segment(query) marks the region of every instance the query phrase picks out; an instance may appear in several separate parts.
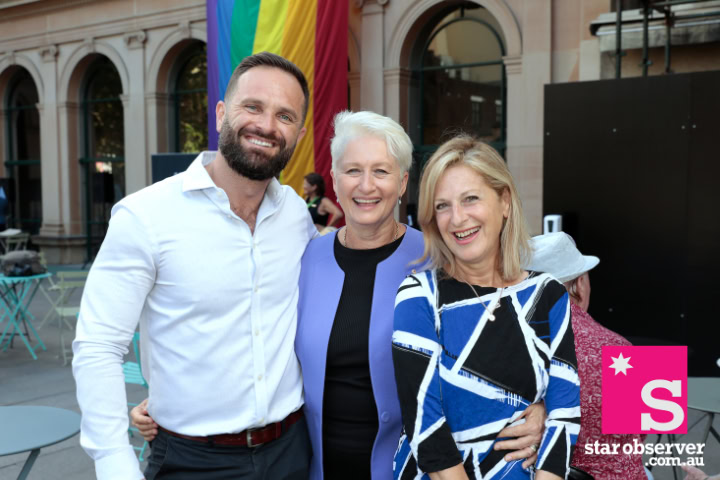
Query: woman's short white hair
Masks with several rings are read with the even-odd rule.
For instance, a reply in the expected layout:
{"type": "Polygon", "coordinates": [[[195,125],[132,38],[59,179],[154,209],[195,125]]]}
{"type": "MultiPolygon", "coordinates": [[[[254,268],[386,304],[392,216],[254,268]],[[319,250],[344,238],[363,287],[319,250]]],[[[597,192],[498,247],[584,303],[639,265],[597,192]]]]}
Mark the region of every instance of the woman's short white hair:
{"type": "Polygon", "coordinates": [[[334,117],[334,135],[331,141],[332,171],[337,172],[338,163],[343,154],[348,143],[357,138],[365,136],[374,136],[385,141],[389,155],[394,158],[403,174],[409,171],[412,163],[412,142],[402,126],[390,118],[368,111],[353,112],[349,111],[342,111],[334,117]]]}

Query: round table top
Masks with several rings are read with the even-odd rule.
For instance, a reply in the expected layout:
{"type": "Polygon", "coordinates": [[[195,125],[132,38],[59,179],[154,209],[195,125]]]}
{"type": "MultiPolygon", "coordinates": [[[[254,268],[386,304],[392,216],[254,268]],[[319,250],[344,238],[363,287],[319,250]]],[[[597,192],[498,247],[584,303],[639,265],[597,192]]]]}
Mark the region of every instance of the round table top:
{"type": "Polygon", "coordinates": [[[46,278],[52,276],[52,273],[48,272],[43,273],[29,276],[10,276],[0,275],[0,282],[5,283],[16,283],[29,281],[46,278]]]}
{"type": "Polygon", "coordinates": [[[41,406],[1,406],[0,411],[0,456],[24,452],[56,444],[77,434],[80,429],[80,414],[60,408],[41,406]]]}
{"type": "Polygon", "coordinates": [[[711,413],[715,413],[720,414],[720,377],[688,377],[688,407],[693,409],[711,413]]]}

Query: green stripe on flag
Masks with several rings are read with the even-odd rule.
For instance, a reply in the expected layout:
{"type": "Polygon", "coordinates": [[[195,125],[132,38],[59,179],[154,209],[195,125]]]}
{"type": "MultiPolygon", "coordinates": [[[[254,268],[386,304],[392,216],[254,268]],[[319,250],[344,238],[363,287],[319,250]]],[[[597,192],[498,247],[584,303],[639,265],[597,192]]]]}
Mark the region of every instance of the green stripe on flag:
{"type": "Polygon", "coordinates": [[[261,0],[235,0],[232,16],[231,55],[232,68],[234,69],[245,57],[253,54],[253,49],[261,0]]]}

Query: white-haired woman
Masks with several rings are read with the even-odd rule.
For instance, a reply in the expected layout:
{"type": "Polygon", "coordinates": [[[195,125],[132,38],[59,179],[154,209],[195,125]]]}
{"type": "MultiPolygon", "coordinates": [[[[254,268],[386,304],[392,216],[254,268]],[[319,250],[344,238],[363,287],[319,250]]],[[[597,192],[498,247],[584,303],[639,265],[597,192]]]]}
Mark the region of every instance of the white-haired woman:
{"type": "Polygon", "coordinates": [[[522,266],[530,251],[520,201],[507,166],[495,150],[469,136],[459,136],[443,144],[430,159],[422,174],[418,217],[425,237],[425,256],[434,268],[408,277],[400,287],[396,301],[393,357],[404,426],[403,437],[395,458],[395,478],[468,479],[527,479],[532,474],[517,461],[510,460],[493,446],[504,436],[502,429],[517,422],[531,403],[545,400],[548,416],[541,443],[530,448],[538,451],[536,480],[565,478],[572,449],[580,427],[579,388],[568,295],[562,284],[549,275],[523,271],[522,266]]]}
{"type": "Polygon", "coordinates": [[[392,315],[394,292],[412,268],[411,262],[422,255],[422,237],[420,233],[397,222],[393,214],[406,188],[412,157],[412,144],[402,127],[389,118],[370,112],[342,112],[335,117],[333,138],[331,144],[333,185],[339,202],[345,214],[346,226],[335,233],[315,239],[308,247],[302,261],[296,351],[302,367],[305,395],[305,409],[314,453],[311,469],[312,479],[389,478],[393,453],[399,436],[400,419],[391,366],[392,315]]]}

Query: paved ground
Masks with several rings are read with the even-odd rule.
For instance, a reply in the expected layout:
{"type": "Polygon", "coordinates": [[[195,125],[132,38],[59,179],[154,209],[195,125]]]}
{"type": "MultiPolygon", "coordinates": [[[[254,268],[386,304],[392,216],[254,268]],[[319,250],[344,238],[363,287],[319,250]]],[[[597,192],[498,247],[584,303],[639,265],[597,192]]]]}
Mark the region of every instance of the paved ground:
{"type": "MultiPolygon", "coordinates": [[[[59,336],[56,322],[48,322],[39,332],[47,347],[47,351],[38,351],[38,360],[34,360],[21,342],[16,340],[13,347],[6,352],[0,352],[0,406],[11,405],[38,405],[59,407],[79,412],[75,392],[75,386],[70,366],[63,366],[60,356],[59,336]]],[[[79,437],[78,436],[42,450],[28,479],[33,480],[89,480],[95,478],[93,465],[90,459],[79,446],[79,437]]],[[[17,477],[28,454],[0,457],[0,480],[11,480],[17,477]]],[[[706,446],[704,458],[706,473],[720,473],[720,444],[711,436],[706,446]]],[[[700,442],[703,427],[707,422],[703,421],[687,435],[677,437],[678,443],[700,442]]],[[[34,315],[41,320],[49,306],[47,300],[38,293],[31,309],[34,315]]],[[[652,468],[656,480],[673,480],[672,468],[666,466],[652,468]]],[[[129,401],[138,401],[144,398],[144,388],[137,386],[129,386],[128,391],[129,401]]],[[[691,410],[689,414],[689,425],[699,418],[699,414],[691,410]]],[[[713,426],[720,432],[720,418],[716,418],[713,426]]],[[[646,443],[656,443],[658,438],[654,435],[648,438],[646,443]]],[[[142,444],[137,438],[132,441],[137,445],[142,444]]],[[[79,301],[79,292],[75,292],[75,300],[79,301]]],[[[110,288],[107,295],[113,295],[110,288]]],[[[4,323],[0,323],[0,329],[4,327],[4,323]]]]}
{"type": "MultiPolygon", "coordinates": [[[[37,350],[38,360],[34,360],[21,341],[15,338],[14,347],[5,352],[0,352],[0,406],[11,405],[38,405],[65,408],[79,413],[75,392],[75,385],[70,365],[64,366],[60,355],[59,332],[56,321],[48,321],[38,333],[47,347],[47,351],[37,350]]],[[[60,443],[42,450],[27,480],[90,480],[95,478],[94,467],[91,460],[79,445],[79,435],[60,443]]],[[[0,457],[0,480],[16,479],[28,455],[24,453],[15,455],[0,457]]],[[[49,303],[39,291],[32,304],[31,311],[38,319],[42,319],[49,307],[49,303]]],[[[128,394],[131,401],[138,401],[144,398],[145,389],[139,386],[131,385],[128,389],[128,394]]],[[[80,292],[76,292],[72,300],[79,302],[80,292]]],[[[142,445],[141,441],[133,440],[133,444],[142,445]]],[[[3,321],[0,325],[0,331],[5,325],[3,321]]],[[[128,360],[135,359],[129,355],[128,360]]]]}

